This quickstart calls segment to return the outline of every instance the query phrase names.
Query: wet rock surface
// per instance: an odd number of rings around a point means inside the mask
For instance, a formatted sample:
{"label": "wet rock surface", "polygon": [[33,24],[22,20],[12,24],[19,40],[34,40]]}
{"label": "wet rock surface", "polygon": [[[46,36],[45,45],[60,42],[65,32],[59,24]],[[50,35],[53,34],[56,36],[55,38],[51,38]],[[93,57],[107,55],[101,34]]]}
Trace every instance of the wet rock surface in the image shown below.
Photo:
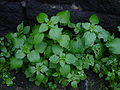
{"label": "wet rock surface", "polygon": [[120,15],[120,0],[79,0],[79,3],[82,8],[86,10],[94,11],[103,13],[107,13],[111,14]]}
{"label": "wet rock surface", "polygon": [[[71,13],[72,21],[75,22],[84,22],[88,21],[88,18],[93,14],[97,14],[100,19],[100,25],[104,26],[103,27],[111,32],[116,33],[116,35],[120,36],[117,32],[117,26],[120,25],[120,0],[1,0],[0,3],[0,36],[3,36],[9,32],[15,32],[16,30],[16,26],[23,21],[24,21],[26,25],[33,25],[36,23],[36,19],[35,17],[38,13],[43,12],[44,12],[51,16],[56,14],[58,11],[65,10],[69,10]],[[0,90],[49,90],[41,86],[39,87],[35,86],[34,83],[29,82],[28,79],[27,80],[22,72],[19,73],[15,74],[16,79],[15,82],[16,83],[15,85],[11,87],[7,87],[6,85],[0,85]],[[81,81],[80,85],[79,83],[79,88],[75,90],[96,90],[96,88],[100,90],[104,90],[107,84],[103,79],[99,79],[99,77],[94,73],[90,71],[87,71],[88,79],[84,81]],[[62,88],[64,87],[59,86],[58,89],[59,90],[73,90],[70,86]]]}
{"label": "wet rock surface", "polygon": [[0,37],[2,34],[2,37],[5,33],[6,34],[11,31],[13,32],[16,31],[16,26],[20,23],[22,23],[20,22],[24,20],[24,18],[23,11],[20,3],[18,2],[12,2],[4,1],[0,1]]}

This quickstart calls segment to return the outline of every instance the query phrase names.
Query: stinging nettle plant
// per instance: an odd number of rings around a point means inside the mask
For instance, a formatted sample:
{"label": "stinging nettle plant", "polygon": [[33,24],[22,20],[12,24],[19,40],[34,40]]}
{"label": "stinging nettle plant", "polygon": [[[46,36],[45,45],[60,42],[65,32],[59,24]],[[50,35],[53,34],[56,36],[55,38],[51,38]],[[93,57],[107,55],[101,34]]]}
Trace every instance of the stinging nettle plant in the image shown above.
{"label": "stinging nettle plant", "polygon": [[112,35],[107,31],[100,26],[97,24],[99,24],[99,20],[97,16],[93,15],[89,18],[89,22],[82,23],[80,22],[75,24],[70,21],[70,12],[68,11],[62,11],[57,13],[57,15],[53,16],[50,19],[47,14],[43,13],[38,14],[36,18],[38,22],[38,24],[32,27],[28,26],[24,26],[23,23],[19,24],[17,27],[17,32],[8,34],[3,37],[0,38],[0,77],[3,81],[2,83],[8,85],[6,86],[10,86],[14,84],[13,80],[16,78],[12,76],[10,72],[14,70],[18,72],[22,70],[26,76],[29,80],[29,81],[34,82],[38,86],[42,84],[44,84],[45,87],[49,87],[51,89],[56,89],[58,84],[62,84],[60,85],[65,86],[71,85],[73,88],[77,88],[80,81],[83,80],[87,79],[86,70],[90,69],[92,70],[99,75],[100,78],[104,78],[108,81],[110,85],[109,87],[116,88],[120,88],[120,82],[119,84],[120,78],[120,38],[117,38],[113,35]]}

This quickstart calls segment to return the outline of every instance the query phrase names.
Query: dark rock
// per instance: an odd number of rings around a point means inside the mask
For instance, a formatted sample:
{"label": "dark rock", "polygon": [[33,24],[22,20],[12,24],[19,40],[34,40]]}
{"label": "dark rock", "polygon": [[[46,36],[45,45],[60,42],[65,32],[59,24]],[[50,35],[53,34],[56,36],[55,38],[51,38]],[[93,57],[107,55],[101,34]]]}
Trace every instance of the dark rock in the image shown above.
{"label": "dark rock", "polygon": [[[77,2],[79,0],[35,0],[42,3],[46,3],[57,4],[72,4]],[[29,0],[29,1],[30,1],[31,0]]]}
{"label": "dark rock", "polygon": [[108,85],[108,82],[101,78],[99,78],[98,74],[95,73],[89,70],[87,72],[87,76],[88,76],[86,80],[85,79],[86,90],[109,90],[107,89]]}
{"label": "dark rock", "polygon": [[24,21],[23,10],[21,9],[23,9],[21,5],[21,3],[17,2],[12,2],[4,1],[0,1],[0,36],[1,36],[8,33],[8,32],[12,32],[16,31],[16,26],[23,21]]}
{"label": "dark rock", "polygon": [[94,11],[103,13],[107,13],[120,15],[120,0],[79,0],[79,5],[85,10]]}

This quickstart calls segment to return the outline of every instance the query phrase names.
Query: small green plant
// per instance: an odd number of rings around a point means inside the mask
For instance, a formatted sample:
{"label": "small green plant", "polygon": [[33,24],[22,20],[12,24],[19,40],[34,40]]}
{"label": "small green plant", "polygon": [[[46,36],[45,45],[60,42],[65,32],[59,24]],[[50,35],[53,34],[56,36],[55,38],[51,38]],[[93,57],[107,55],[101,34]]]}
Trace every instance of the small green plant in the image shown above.
{"label": "small green plant", "polygon": [[98,25],[99,23],[98,17],[96,15],[92,15],[89,20],[89,22],[81,23],[72,23],[70,20],[70,12],[68,11],[60,11],[62,12],[58,12],[56,16],[52,16],[50,19],[47,14],[43,13],[38,14],[36,18],[38,22],[38,24],[30,28],[30,26],[26,26],[22,23],[17,26],[17,32],[13,33],[10,33],[5,36],[0,38],[0,52],[1,50],[0,59],[0,77],[3,81],[3,83],[8,85],[9,86],[14,85],[13,81],[14,77],[9,72],[15,70],[19,72],[21,68],[28,79],[29,77],[29,81],[36,82],[34,83],[38,86],[43,83],[45,87],[49,87],[51,89],[55,89],[57,88],[57,84],[61,84],[62,86],[66,86],[70,84],[73,88],[77,88],[79,83],[81,80],[85,80],[87,77],[85,71],[89,69],[90,68],[100,76],[105,78],[105,80],[108,80],[110,84],[110,87],[114,88],[115,87],[120,88],[120,82],[119,84],[120,78],[120,38],[115,38],[115,36],[111,34],[100,26]]}

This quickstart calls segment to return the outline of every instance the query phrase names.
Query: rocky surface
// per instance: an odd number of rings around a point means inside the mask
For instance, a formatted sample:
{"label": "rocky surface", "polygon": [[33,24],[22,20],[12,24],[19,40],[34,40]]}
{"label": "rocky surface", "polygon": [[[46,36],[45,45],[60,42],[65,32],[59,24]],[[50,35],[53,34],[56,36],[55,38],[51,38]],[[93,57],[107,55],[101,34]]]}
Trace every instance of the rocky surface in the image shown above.
{"label": "rocky surface", "polygon": [[23,11],[22,9],[24,8],[22,8],[20,3],[18,2],[12,2],[4,1],[0,1],[0,36],[6,34],[11,31],[13,32],[16,31],[16,26],[24,20],[24,16]]}
{"label": "rocky surface", "polygon": [[[3,36],[9,32],[15,32],[16,30],[16,26],[23,21],[27,25],[33,25],[36,23],[36,19],[35,17],[38,13],[43,12],[44,12],[51,16],[56,14],[59,11],[65,10],[69,10],[71,13],[72,21],[75,22],[86,22],[90,16],[90,15],[95,14],[100,18],[100,25],[104,26],[103,27],[111,32],[115,33],[116,35],[120,36],[118,32],[117,34],[117,26],[120,25],[120,0],[0,0],[0,36]],[[0,85],[0,90],[48,90],[39,86],[41,87],[36,87],[34,84],[29,82],[25,77],[22,72],[21,73],[15,74],[16,78],[15,83],[17,84],[12,87],[8,87],[5,85]],[[75,90],[96,90],[96,88],[99,88],[99,90],[104,90],[106,84],[104,80],[98,78],[98,76],[94,73],[90,71],[88,71],[88,79],[84,81],[81,81],[80,85],[79,83],[79,88]],[[60,85],[58,90],[72,90],[69,86],[64,88],[63,89]]]}
{"label": "rocky surface", "polygon": [[105,13],[114,14],[119,16],[120,14],[120,0],[79,0],[79,4],[82,8],[86,10],[100,12],[101,13]]}

